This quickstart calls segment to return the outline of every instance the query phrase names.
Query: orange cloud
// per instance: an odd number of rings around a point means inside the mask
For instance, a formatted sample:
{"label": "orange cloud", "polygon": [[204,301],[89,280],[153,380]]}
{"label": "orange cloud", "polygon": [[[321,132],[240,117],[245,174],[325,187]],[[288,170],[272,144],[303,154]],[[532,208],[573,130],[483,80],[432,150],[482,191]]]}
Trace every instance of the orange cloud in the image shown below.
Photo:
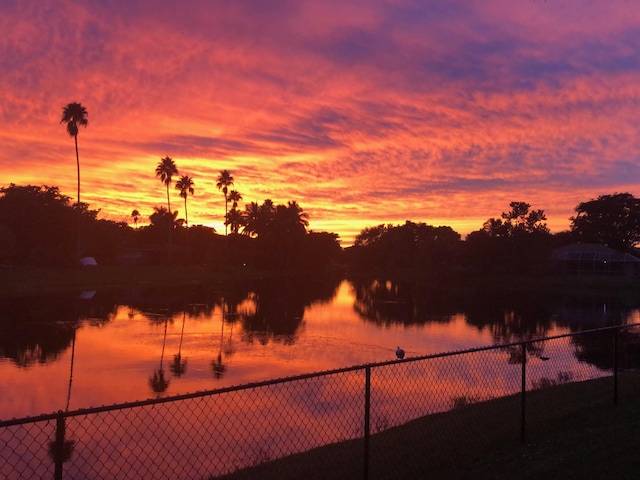
{"label": "orange cloud", "polygon": [[[59,123],[62,106],[76,100],[88,108],[90,125],[79,133],[83,199],[109,219],[127,222],[134,207],[145,217],[165,201],[163,185],[153,176],[156,164],[165,154],[174,158],[181,172],[193,176],[197,191],[190,201],[190,220],[223,229],[224,201],[214,182],[220,169],[231,169],[245,202],[297,200],[310,215],[310,229],[338,232],[346,245],[365,226],[409,220],[449,226],[463,234],[481,227],[483,221],[506,210],[510,201],[526,201],[546,211],[553,231],[567,229],[575,205],[601,194],[633,190],[640,179],[638,120],[638,14],[623,0],[592,4],[527,1],[409,3],[400,1],[254,2],[155,1],[94,3],[45,0],[37,5],[21,2],[2,8],[0,24],[7,33],[0,45],[2,104],[0,108],[0,165],[5,173],[3,183],[58,185],[69,196],[75,197],[75,163],[73,143]],[[183,208],[176,194],[175,207]]]}

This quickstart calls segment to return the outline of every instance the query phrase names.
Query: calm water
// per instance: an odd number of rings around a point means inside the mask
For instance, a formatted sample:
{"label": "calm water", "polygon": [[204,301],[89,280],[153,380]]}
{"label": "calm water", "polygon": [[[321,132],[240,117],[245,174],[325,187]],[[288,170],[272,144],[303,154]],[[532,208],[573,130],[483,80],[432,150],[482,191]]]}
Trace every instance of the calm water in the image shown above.
{"label": "calm water", "polygon": [[[416,285],[403,285],[373,281],[362,282],[318,278],[304,280],[256,281],[240,285],[190,288],[178,290],[144,288],[0,298],[0,419],[165,396],[392,359],[397,346],[402,346],[411,357],[560,334],[600,326],[639,322],[640,312],[635,299],[586,296],[540,298],[534,294],[507,295],[470,291],[453,295],[446,292],[429,292]],[[596,357],[588,357],[582,348],[582,356],[594,369],[603,368]],[[509,361],[507,353],[499,362]]]}

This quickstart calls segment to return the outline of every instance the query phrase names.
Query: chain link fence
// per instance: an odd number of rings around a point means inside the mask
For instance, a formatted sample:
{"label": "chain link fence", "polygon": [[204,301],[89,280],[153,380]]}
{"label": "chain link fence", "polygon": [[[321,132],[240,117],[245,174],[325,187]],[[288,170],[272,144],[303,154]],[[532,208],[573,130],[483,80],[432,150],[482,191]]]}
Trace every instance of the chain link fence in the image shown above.
{"label": "chain link fence", "polygon": [[516,445],[532,431],[542,428],[549,413],[572,408],[566,391],[552,402],[538,402],[532,393],[537,390],[609,376],[611,405],[618,397],[618,372],[640,367],[640,331],[637,325],[627,325],[483,348],[379,363],[159,399],[31,417],[0,422],[0,478],[11,480],[42,478],[65,479],[211,479],[220,477],[241,478],[331,478],[336,471],[344,478],[382,478],[379,472],[388,471],[390,465],[403,465],[411,474],[411,461],[416,455],[438,457],[444,452],[455,462],[457,452],[481,451],[484,446],[499,443]]}

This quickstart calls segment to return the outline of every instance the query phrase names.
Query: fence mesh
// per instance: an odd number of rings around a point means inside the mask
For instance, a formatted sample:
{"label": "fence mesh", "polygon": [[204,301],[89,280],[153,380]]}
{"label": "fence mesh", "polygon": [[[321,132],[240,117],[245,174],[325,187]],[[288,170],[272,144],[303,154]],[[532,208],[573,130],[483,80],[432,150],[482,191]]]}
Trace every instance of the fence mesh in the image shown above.
{"label": "fence mesh", "polygon": [[[417,477],[428,473],[419,469],[447,468],[438,459],[440,452],[477,451],[479,456],[487,445],[516,445],[526,432],[543,433],[548,414],[571,410],[571,395],[582,396],[581,381],[606,376],[612,378],[606,394],[610,403],[616,371],[640,367],[640,343],[636,326],[619,329],[611,328],[480,349],[363,366],[171,398],[0,422],[0,477],[12,480],[40,478],[89,479],[206,479],[226,476],[251,479],[251,467],[261,465],[262,478],[305,478],[310,470],[330,473],[339,470],[345,478],[382,478],[389,465],[403,465],[403,472]],[[576,387],[551,400],[539,401],[534,392],[567,383]],[[412,463],[417,456],[433,458],[433,466],[423,460],[412,470]],[[445,415],[456,410],[456,416]]]}

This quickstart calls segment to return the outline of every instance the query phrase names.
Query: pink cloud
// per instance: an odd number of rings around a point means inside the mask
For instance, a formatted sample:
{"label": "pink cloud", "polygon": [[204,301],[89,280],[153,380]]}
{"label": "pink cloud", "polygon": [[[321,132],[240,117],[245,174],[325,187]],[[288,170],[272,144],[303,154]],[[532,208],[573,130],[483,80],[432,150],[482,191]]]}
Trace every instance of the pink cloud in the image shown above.
{"label": "pink cloud", "polygon": [[298,200],[311,217],[311,228],[334,230],[347,239],[370,224],[411,220],[460,226],[464,234],[508,208],[508,202],[521,199],[546,210],[556,231],[565,228],[576,204],[603,193],[633,189],[640,179],[637,101],[640,35],[634,32],[640,16],[624,1],[578,5],[574,2],[408,2],[404,1],[300,2],[110,1],[90,3],[64,2],[17,3],[0,12],[0,26],[11,33],[0,41],[1,86],[4,97],[0,110],[0,164],[7,173],[5,183],[55,184],[72,197],[75,185],[73,143],[59,123],[62,106],[78,100],[89,109],[89,126],[79,134],[84,199],[110,218],[127,220],[133,207],[149,211],[163,201],[162,186],[152,173],[161,156],[173,156],[180,169],[194,177],[197,193],[190,201],[190,220],[220,226],[223,206],[214,182],[219,170],[231,169],[246,202]]}

